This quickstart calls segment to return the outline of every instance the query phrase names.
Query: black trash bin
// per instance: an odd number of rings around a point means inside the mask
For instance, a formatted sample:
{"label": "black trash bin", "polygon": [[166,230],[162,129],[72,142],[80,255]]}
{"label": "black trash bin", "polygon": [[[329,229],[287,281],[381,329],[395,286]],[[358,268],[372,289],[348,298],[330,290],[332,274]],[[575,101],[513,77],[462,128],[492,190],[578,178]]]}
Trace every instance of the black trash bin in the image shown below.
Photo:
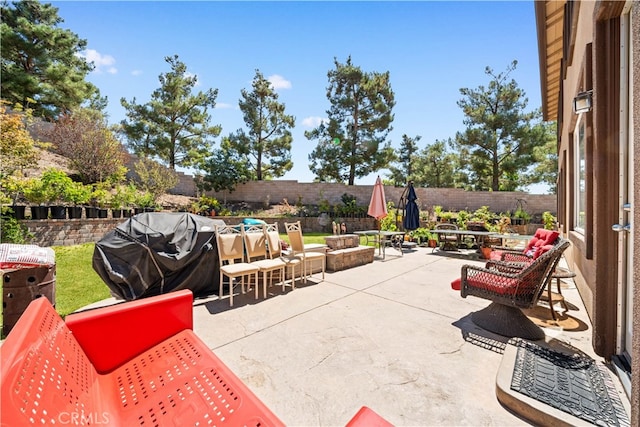
{"label": "black trash bin", "polygon": [[56,269],[55,265],[44,265],[38,266],[2,270],[2,300],[3,336],[7,336],[19,318],[26,309],[30,302],[40,297],[46,297],[55,307],[56,279]]}

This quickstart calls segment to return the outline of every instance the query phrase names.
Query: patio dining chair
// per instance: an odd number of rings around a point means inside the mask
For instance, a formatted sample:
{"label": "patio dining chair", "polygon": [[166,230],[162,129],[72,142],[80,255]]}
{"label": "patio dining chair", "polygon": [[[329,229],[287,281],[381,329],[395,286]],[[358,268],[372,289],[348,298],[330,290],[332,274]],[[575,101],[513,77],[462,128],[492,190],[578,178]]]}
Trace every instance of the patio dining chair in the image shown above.
{"label": "patio dining chair", "polygon": [[226,225],[222,226],[216,225],[215,230],[217,247],[220,265],[220,273],[219,298],[223,297],[224,284],[223,280],[225,276],[229,279],[229,284],[230,306],[233,306],[233,283],[236,278],[240,278],[241,284],[241,291],[245,294],[245,277],[249,277],[253,276],[256,287],[256,300],[258,297],[257,281],[260,267],[253,264],[244,262],[244,247],[242,227]]}
{"label": "patio dining chair", "polygon": [[[441,249],[445,251],[450,250],[457,250],[460,236],[456,234],[437,233],[438,245]],[[457,225],[448,223],[440,223],[435,226],[435,230],[458,230]]]}
{"label": "patio dining chair", "polygon": [[290,242],[291,251],[291,255],[300,258],[302,265],[302,276],[303,282],[306,282],[307,276],[311,276],[313,272],[313,263],[318,261],[321,263],[322,275],[323,281],[325,277],[326,256],[325,252],[305,251],[301,225],[300,221],[292,223],[285,223],[286,232]]}
{"label": "patio dining chair", "polygon": [[[264,228],[263,228],[266,240],[269,256],[272,259],[277,259],[284,263],[286,271],[286,274],[289,274],[291,278],[291,288],[295,290],[295,276],[296,268],[301,265],[301,260],[294,256],[288,256],[283,254],[279,232],[278,222],[271,224],[266,224]],[[283,281],[283,291],[285,285]]]}
{"label": "patio dining chair", "polygon": [[247,261],[253,265],[259,267],[259,275],[262,275],[263,293],[263,297],[267,298],[267,277],[271,278],[272,273],[277,272],[282,286],[282,290],[285,291],[285,270],[286,264],[282,259],[268,257],[266,228],[265,224],[257,225],[243,226],[242,230],[245,246]]}

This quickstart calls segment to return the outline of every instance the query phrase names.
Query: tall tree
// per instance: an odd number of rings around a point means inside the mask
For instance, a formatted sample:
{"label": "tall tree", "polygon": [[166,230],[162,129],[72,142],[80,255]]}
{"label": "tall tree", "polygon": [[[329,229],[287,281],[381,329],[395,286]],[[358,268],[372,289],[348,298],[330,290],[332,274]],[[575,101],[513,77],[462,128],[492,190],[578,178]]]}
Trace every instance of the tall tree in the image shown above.
{"label": "tall tree", "polygon": [[504,72],[496,74],[490,67],[486,67],[485,72],[490,78],[488,86],[479,85],[476,89],[463,88],[459,90],[464,97],[458,103],[465,115],[463,122],[466,126],[465,131],[456,133],[455,144],[460,153],[465,147],[467,155],[464,159],[469,168],[468,177],[473,189],[478,190],[508,191],[516,189],[527,170],[535,161],[533,149],[545,143],[544,132],[539,131],[542,125],[540,111],[525,112],[528,102],[524,92],[513,79],[509,80],[510,74],[516,69],[517,61],[513,61]]}
{"label": "tall tree", "polygon": [[88,63],[80,54],[86,47],[86,40],[82,40],[74,32],[57,27],[64,20],[58,16],[58,9],[49,4],[43,4],[35,0],[24,0],[10,3],[2,2],[0,14],[1,50],[1,90],[3,99],[31,108],[34,115],[53,118],[99,96],[97,88],[84,79],[93,68],[93,64]]}
{"label": "tall tree", "polygon": [[150,102],[137,105],[135,97],[130,103],[123,97],[120,104],[126,109],[127,118],[121,122],[122,130],[128,141],[129,148],[136,154],[142,157],[152,157],[164,163],[174,170],[177,165],[187,167],[199,164],[208,155],[213,143],[209,138],[218,136],[222,128],[218,125],[210,125],[209,108],[214,108],[218,91],[213,89],[192,93],[197,83],[197,77],[188,74],[186,65],[175,56],[164,58],[171,68],[169,72],[160,74],[159,79],[161,86],[152,93]]}
{"label": "tall tree", "polygon": [[386,138],[391,129],[393,118],[392,109],[395,104],[394,95],[390,85],[389,73],[365,72],[353,64],[350,55],[344,65],[334,59],[335,69],[328,72],[329,85],[327,89],[327,97],[331,105],[328,111],[328,122],[323,122],[315,129],[305,132],[306,139],[319,141],[309,157],[311,170],[319,180],[343,182],[353,185],[356,177],[362,177],[386,167],[393,158],[393,150]]}
{"label": "tall tree", "polygon": [[229,137],[230,147],[242,156],[247,158],[253,170],[255,179],[260,181],[266,178],[280,177],[292,168],[291,153],[292,138],[290,129],[294,126],[295,118],[284,113],[286,105],[278,102],[278,95],[269,81],[263,77],[258,69],[252,83],[252,91],[241,90],[242,97],[239,102],[239,107],[243,114],[245,123],[248,129],[246,133],[241,129]]}
{"label": "tall tree", "polygon": [[446,141],[436,140],[433,144],[429,144],[421,151],[417,157],[416,167],[417,171],[414,178],[414,183],[421,186],[434,188],[451,187],[457,187],[457,181],[455,175],[456,168],[458,163],[456,155],[447,150],[447,145],[451,140]]}
{"label": "tall tree", "polygon": [[399,149],[395,150],[394,156],[397,166],[390,166],[389,169],[391,173],[389,177],[396,187],[404,185],[411,180],[415,182],[416,177],[415,177],[418,148],[417,142],[422,138],[418,135],[412,139],[405,134],[403,134]]}
{"label": "tall tree", "polygon": [[125,164],[127,155],[124,148],[107,125],[106,119],[102,112],[84,108],[78,108],[68,114],[64,114],[52,127],[45,131],[45,135],[59,153],[70,159],[70,167],[77,171],[82,182],[86,184],[101,182],[110,179],[117,181],[126,174]]}

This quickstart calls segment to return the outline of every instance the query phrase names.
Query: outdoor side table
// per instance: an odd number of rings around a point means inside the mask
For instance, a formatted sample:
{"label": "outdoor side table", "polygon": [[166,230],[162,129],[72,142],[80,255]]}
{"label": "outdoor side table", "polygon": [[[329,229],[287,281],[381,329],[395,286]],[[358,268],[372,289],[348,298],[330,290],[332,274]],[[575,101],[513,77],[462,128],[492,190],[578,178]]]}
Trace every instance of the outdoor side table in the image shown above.
{"label": "outdoor side table", "polygon": [[553,320],[557,320],[554,305],[559,302],[561,303],[566,312],[569,308],[561,292],[561,279],[574,278],[577,274],[567,268],[557,267],[552,274],[552,279],[556,279],[556,293],[551,290],[552,284],[550,280],[547,289],[547,296],[543,295],[540,299],[548,301],[549,306]]}

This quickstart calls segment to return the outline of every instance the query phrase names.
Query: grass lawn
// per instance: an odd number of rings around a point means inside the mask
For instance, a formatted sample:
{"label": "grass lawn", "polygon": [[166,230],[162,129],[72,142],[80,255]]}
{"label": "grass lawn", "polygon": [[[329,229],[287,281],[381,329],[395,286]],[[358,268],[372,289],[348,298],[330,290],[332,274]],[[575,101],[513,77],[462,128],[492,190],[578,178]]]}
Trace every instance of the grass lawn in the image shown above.
{"label": "grass lawn", "polygon": [[110,291],[108,287],[92,268],[92,258],[95,244],[88,243],[80,245],[53,247],[56,257],[56,310],[63,316],[73,312],[84,306],[110,297]]}

